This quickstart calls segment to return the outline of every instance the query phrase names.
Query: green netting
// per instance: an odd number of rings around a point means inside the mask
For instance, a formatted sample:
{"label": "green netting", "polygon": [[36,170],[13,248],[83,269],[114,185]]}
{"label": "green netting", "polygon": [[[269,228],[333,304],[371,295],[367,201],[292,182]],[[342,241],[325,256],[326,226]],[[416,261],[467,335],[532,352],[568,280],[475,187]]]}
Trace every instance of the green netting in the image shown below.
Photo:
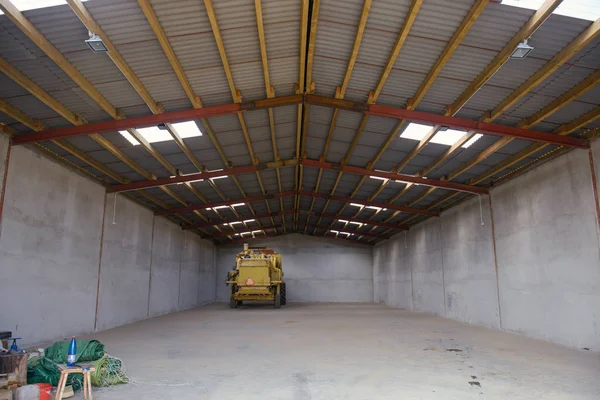
{"label": "green netting", "polygon": [[[77,340],[77,347],[76,362],[91,362],[100,359],[105,353],[103,344],[96,340]],[[68,347],[69,349],[70,340],[68,341],[55,342],[53,345],[45,349],[44,353],[45,357],[57,363],[62,364],[67,363]]]}
{"label": "green netting", "polygon": [[128,383],[129,379],[124,372],[122,368],[122,364],[121,360],[107,354],[98,360],[92,362],[93,367],[97,370],[90,375],[92,386],[110,386],[123,383]]}
{"label": "green netting", "polygon": [[[41,357],[34,357],[28,360],[27,375],[27,384],[44,383],[49,383],[56,387],[60,379],[60,375],[61,373],[55,362],[47,358]],[[79,390],[82,388],[83,376],[82,374],[69,374],[67,380],[67,384],[72,386],[74,390]]]}
{"label": "green netting", "polygon": [[[86,340],[77,340],[77,351],[76,363],[90,363],[95,367],[96,371],[90,374],[92,386],[109,386],[129,382],[128,378],[124,372],[121,360],[105,353],[103,344],[96,340],[84,341]],[[45,349],[45,357],[33,357],[28,362],[28,383],[50,383],[54,386],[57,386],[60,376],[60,371],[57,364],[65,364],[68,352],[69,342],[58,342]],[[67,384],[72,385],[74,390],[79,390],[82,388],[83,374],[69,374]]]}

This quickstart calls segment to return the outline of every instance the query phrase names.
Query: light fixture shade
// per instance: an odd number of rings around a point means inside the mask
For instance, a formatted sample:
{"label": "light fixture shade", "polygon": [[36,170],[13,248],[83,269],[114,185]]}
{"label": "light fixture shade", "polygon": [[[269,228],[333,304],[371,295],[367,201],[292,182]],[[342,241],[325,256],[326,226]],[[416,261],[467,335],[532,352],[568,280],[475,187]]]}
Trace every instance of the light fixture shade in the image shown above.
{"label": "light fixture shade", "polygon": [[519,43],[511,55],[510,58],[515,59],[523,59],[535,48],[527,44],[527,40],[522,41],[524,42]]}
{"label": "light fixture shade", "polygon": [[100,37],[96,34],[94,33],[90,33],[90,37],[87,41],[86,39],[85,41],[89,48],[94,52],[108,52],[107,48]]}

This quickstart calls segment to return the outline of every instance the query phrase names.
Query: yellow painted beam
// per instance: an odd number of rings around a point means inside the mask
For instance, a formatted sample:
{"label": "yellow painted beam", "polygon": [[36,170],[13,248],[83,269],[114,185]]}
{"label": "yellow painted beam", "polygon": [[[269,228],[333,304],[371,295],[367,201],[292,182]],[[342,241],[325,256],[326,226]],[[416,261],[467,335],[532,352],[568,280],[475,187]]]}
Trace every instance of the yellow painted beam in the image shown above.
{"label": "yellow painted beam", "polygon": [[235,87],[233,78],[226,53],[213,5],[211,0],[204,0],[205,7],[211,26],[215,40],[220,56],[232,96],[234,103],[239,103],[242,101],[240,95]]}
{"label": "yellow painted beam", "polygon": [[597,70],[585,79],[547,105],[530,117],[526,118],[517,125],[517,127],[524,128],[529,128],[539,123],[555,112],[593,88],[595,85],[600,84],[600,70]]}
{"label": "yellow painted beam", "polygon": [[535,87],[541,83],[579,52],[600,35],[600,19],[598,19],[586,29],[575,39],[565,47],[549,61],[539,70],[535,73],[492,110],[489,116],[483,120],[486,122],[493,121],[512,106]]}
{"label": "yellow painted beam", "polygon": [[[597,37],[600,35],[600,18],[593,23],[568,45],[549,61],[539,70],[530,77],[526,82],[514,91],[506,98],[487,116],[482,119],[486,122],[490,122],[494,120],[507,110],[526,94],[538,85]],[[529,119],[524,119],[519,123],[519,127],[526,128],[530,128],[532,123],[543,119],[541,115],[545,117],[552,114],[582,93],[590,89],[584,86],[590,83],[597,82],[599,78],[593,74],[591,79],[582,86],[581,84],[576,86],[566,93],[566,96],[561,96],[550,104],[542,109],[540,115],[537,113]],[[448,175],[448,179],[452,180],[487,158],[512,141],[514,138],[502,137],[475,157],[457,168]]]}
{"label": "yellow painted beam", "polygon": [[372,1],[373,0],[364,0],[363,7],[351,53],[343,80],[342,85],[336,88],[336,99],[343,99],[348,86],[359,51],[367,21]]}
{"label": "yellow painted beam", "polygon": [[138,3],[150,25],[179,81],[194,108],[202,108],[202,102],[199,96],[195,95],[192,88],[182,67],[166,35],[151,4],[150,0],[138,0]]}
{"label": "yellow painted beam", "polygon": [[[411,7],[405,19],[402,27],[387,61],[383,71],[374,90],[370,92],[368,102],[372,104],[376,102],[384,86],[403,45],[422,5],[423,0],[413,0]],[[362,118],[361,122],[346,154],[342,160],[342,165],[347,163],[362,134],[368,118],[368,114],[364,114]],[[359,26],[355,40],[356,53],[358,53],[358,48],[362,39],[364,27]],[[366,24],[367,17],[369,9],[363,8],[363,12],[361,16],[361,23]],[[363,177],[355,187],[350,197],[353,197],[365,180]],[[337,188],[337,183],[343,174],[340,172],[331,193],[332,196]],[[344,204],[339,212],[340,213],[344,211],[348,204]],[[336,98],[343,98],[338,96],[342,91],[337,89]],[[389,141],[383,146],[387,147],[392,142],[390,137]],[[328,200],[325,205],[324,212],[325,212],[330,202]],[[368,169],[372,167],[375,163],[369,163]],[[354,63],[351,58],[352,62],[347,65],[353,67]],[[348,69],[346,75],[349,81]],[[385,184],[379,188],[382,190]],[[318,225],[321,220],[319,217]]]}
{"label": "yellow painted beam", "polygon": [[[484,84],[497,72],[508,59],[518,44],[525,39],[532,35],[560,4],[564,0],[546,0],[542,5],[511,39],[508,43],[469,86],[463,92],[452,105],[447,106],[446,115],[455,115]],[[429,165],[420,172],[421,176],[425,176],[444,162],[458,149],[474,136],[476,132],[467,132],[464,136]],[[467,21],[463,19],[463,24]]]}
{"label": "yellow painted beam", "polygon": [[423,3],[423,0],[414,0],[405,19],[402,27],[387,61],[383,71],[374,90],[369,94],[369,102],[374,103],[376,102],[382,90],[402,47],[408,36],[410,30]]}
{"label": "yellow painted beam", "polygon": [[512,38],[508,43],[469,86],[463,92],[457,99],[448,109],[446,115],[455,115],[484,84],[496,73],[509,58],[518,44],[531,36],[562,2],[564,0],[546,0],[533,15]]}
{"label": "yellow painted beam", "polygon": [[268,60],[265,37],[264,26],[262,12],[262,7],[261,0],[255,0],[255,9],[259,42],[260,51],[261,55],[261,59],[263,70],[264,81],[267,98],[271,98],[274,97],[274,92],[272,87],[270,83],[270,79],[268,65]]}
{"label": "yellow painted beam", "polygon": [[100,36],[104,44],[108,50],[107,54],[136,91],[151,110],[155,114],[164,112],[163,107],[154,100],[149,92],[142,83],[138,77],[124,59],[107,35],[95,20],[80,0],[67,0],[68,4],[77,16],[89,31],[93,32]]}
{"label": "yellow painted beam", "polygon": [[117,109],[113,107],[107,99],[74,67],[71,64],[41,33],[21,12],[17,10],[9,0],[0,0],[0,8],[9,19],[25,34],[82,89],[89,96],[107,112],[112,117],[116,119],[119,113]]}
{"label": "yellow painted beam", "polygon": [[[0,72],[5,74],[43,103],[74,125],[81,125],[87,123],[85,119],[71,111],[29,78],[5,60],[0,57]],[[154,179],[155,177],[148,172],[111,142],[99,134],[91,134],[90,137],[102,146],[116,157],[142,176],[147,179]]]}
{"label": "yellow painted beam", "polygon": [[[263,20],[261,0],[255,0],[255,9],[259,41],[265,88],[267,98],[272,98],[276,95],[272,86],[271,86],[269,73],[267,52]],[[275,125],[273,109],[269,107],[268,111],[270,132],[274,158],[275,161],[279,160],[278,150],[277,149]],[[282,189],[280,171],[276,170],[276,176],[279,190],[281,193]],[[285,217],[282,215],[283,227],[284,231],[286,231],[285,224]],[[283,210],[283,199],[280,199],[280,206]],[[270,217],[272,225],[275,225],[273,217]]]}
{"label": "yellow painted beam", "polygon": [[[5,0],[0,0],[0,7],[15,24],[40,47],[43,52],[47,55],[114,119],[120,119],[121,115],[97,90],[90,82],[86,80],[50,42],[9,2]],[[0,67],[4,73],[71,123],[75,125],[80,125],[86,123],[84,119],[73,113],[18,70],[4,60],[0,60]],[[155,176],[147,171],[125,154],[111,142],[99,134],[93,134],[89,136],[146,179],[155,179]],[[94,160],[65,141],[59,141],[57,144],[83,161],[90,163]],[[94,167],[116,179],[117,175],[107,170],[102,164],[96,163]],[[166,187],[161,187],[162,190],[171,195],[176,194]],[[123,178],[119,177],[121,182],[128,182]],[[138,192],[144,194],[142,190]]]}
{"label": "yellow painted beam", "polygon": [[[538,143],[533,143],[518,153],[508,158],[496,166],[469,180],[469,184],[477,184],[497,174],[507,168],[534,154],[544,148],[548,147],[548,144]],[[554,133],[565,136],[583,127],[600,118],[600,107],[596,107],[596,108],[574,120],[555,129]]]}
{"label": "yellow painted beam", "polygon": [[427,92],[437,77],[460,43],[468,33],[483,11],[490,0],[476,0],[474,4],[457,29],[430,71],[412,99],[411,105],[407,108],[411,109],[415,109]]}
{"label": "yellow painted beam", "polygon": [[[305,90],[305,78],[306,48],[308,29],[309,0],[301,0],[301,21],[299,57],[299,64],[298,68],[299,72],[298,85],[296,92],[298,94],[303,94]],[[297,109],[296,145],[295,157],[299,160],[301,156],[300,151],[303,104],[298,104]],[[301,174],[302,166],[295,166],[295,189],[299,191],[301,184]],[[299,204],[299,196],[296,194],[294,201],[294,208],[296,212],[294,215],[294,225],[293,229],[296,230],[297,228],[296,224],[298,220]]]}
{"label": "yellow painted beam", "polygon": [[30,117],[20,110],[13,106],[5,100],[0,99],[0,112],[1,112],[18,121],[29,128],[35,131],[40,131],[44,129],[44,124],[40,121],[36,119]]}
{"label": "yellow painted beam", "polygon": [[[154,114],[162,113],[164,110],[162,106],[154,100],[149,92],[119,52],[108,36],[94,19],[80,0],[66,0],[71,8],[89,31],[93,32],[100,36],[108,50],[108,55]],[[160,164],[172,174],[177,174],[176,168],[163,156],[135,129],[130,129],[129,132],[151,156],[157,160]],[[185,186],[198,198],[202,201],[207,202],[206,198],[196,189],[190,183]],[[191,104],[198,104],[199,98],[193,100]],[[204,220],[207,218],[198,212],[197,215]],[[169,189],[169,194],[173,197],[174,192]]]}
{"label": "yellow painted beam", "polygon": [[[120,183],[127,183],[130,182],[111,169],[96,160],[73,145],[66,140],[53,140],[52,142],[79,159]],[[37,132],[41,131],[45,129],[44,124],[40,121],[30,117],[23,112],[4,100],[0,98],[0,112],[1,112],[20,122],[29,128]]]}
{"label": "yellow painted beam", "polygon": [[[242,103],[242,98],[240,92],[236,89],[225,49],[219,27],[215,11],[211,0],[204,0],[204,3],[207,14],[223,66],[224,71],[226,76],[233,100],[236,103]],[[257,165],[258,161],[255,156],[243,113],[237,113],[240,124],[247,146],[252,163]],[[266,192],[259,172],[257,170],[256,175],[262,193],[265,194]],[[239,182],[236,177],[235,182],[243,197],[247,197]],[[269,213],[271,212],[270,204],[266,199],[265,201],[266,206]],[[255,213],[250,204],[247,205],[253,216]]]}
{"label": "yellow painted beam", "polygon": [[308,44],[306,74],[306,88],[305,93],[313,93],[314,89],[314,83],[312,79],[312,72],[314,60],[314,55],[318,22],[320,6],[320,0],[314,0],[312,10],[310,35]]}
{"label": "yellow painted beam", "polygon": [[[194,108],[202,108],[203,106],[200,96],[195,95],[185,73],[167,37],[149,0],[137,0],[157,38],[179,81]],[[172,137],[191,162],[199,171],[203,171],[205,168],[195,155],[187,146],[176,130],[171,124],[166,124],[168,130]],[[215,136],[207,119],[201,120],[207,131],[209,138],[222,159],[226,167],[230,164]],[[209,181],[210,185],[219,195],[222,199],[226,198],[223,193],[214,182]]]}

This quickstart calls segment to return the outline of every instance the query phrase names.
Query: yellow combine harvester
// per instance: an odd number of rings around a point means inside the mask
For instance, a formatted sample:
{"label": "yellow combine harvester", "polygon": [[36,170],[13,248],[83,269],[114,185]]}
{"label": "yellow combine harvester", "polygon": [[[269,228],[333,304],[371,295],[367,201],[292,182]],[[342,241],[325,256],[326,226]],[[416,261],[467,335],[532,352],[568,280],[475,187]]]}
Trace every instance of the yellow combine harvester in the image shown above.
{"label": "yellow combine harvester", "polygon": [[286,288],[283,280],[283,276],[281,255],[270,249],[264,248],[249,248],[248,244],[244,244],[244,250],[236,255],[236,269],[228,272],[226,283],[227,285],[231,284],[230,295],[230,308],[237,308],[244,301],[273,301],[276,309],[286,304]]}

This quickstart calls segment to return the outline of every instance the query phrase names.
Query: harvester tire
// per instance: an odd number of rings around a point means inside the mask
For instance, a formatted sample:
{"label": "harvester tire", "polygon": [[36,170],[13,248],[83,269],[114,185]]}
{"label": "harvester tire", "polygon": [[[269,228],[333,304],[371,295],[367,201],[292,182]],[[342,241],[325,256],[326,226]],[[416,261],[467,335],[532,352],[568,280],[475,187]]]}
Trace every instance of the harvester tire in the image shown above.
{"label": "harvester tire", "polygon": [[237,290],[236,289],[236,285],[233,285],[230,296],[230,308],[237,308],[240,302],[235,300],[235,295],[234,295]]}
{"label": "harvester tire", "polygon": [[281,300],[281,305],[285,305],[287,304],[286,291],[286,284],[284,283],[282,283],[280,288]]}
{"label": "harvester tire", "polygon": [[274,303],[274,308],[279,309],[281,306],[281,295],[276,293]]}

